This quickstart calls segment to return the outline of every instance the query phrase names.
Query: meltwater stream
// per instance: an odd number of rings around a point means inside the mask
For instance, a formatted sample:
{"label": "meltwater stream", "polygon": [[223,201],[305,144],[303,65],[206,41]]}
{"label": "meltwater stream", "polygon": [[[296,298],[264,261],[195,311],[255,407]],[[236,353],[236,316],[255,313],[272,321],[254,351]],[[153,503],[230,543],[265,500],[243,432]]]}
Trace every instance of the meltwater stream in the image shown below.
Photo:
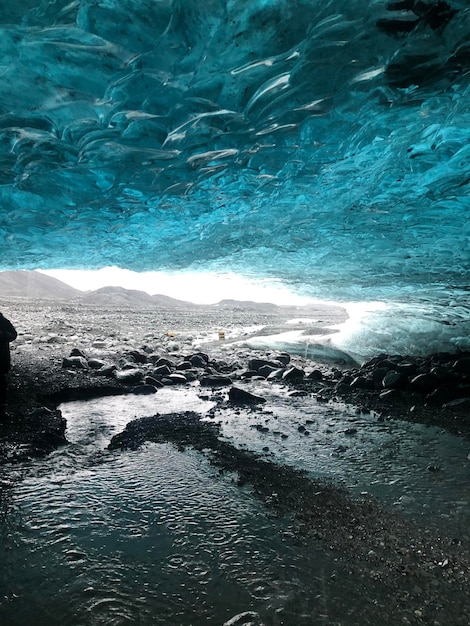
{"label": "meltwater stream", "polygon": [[[0,578],[0,623],[9,626],[47,626],[146,625],[187,626],[237,624],[304,626],[315,624],[392,624],[394,619],[379,614],[371,601],[369,618],[364,618],[364,598],[355,581],[338,575],[336,559],[312,541],[298,542],[289,531],[289,520],[273,517],[247,489],[241,489],[229,475],[221,475],[202,455],[191,450],[182,452],[167,444],[149,444],[134,452],[107,452],[109,439],[135,417],[184,410],[207,412],[215,405],[199,397],[197,387],[183,390],[165,389],[152,396],[122,396],[62,405],[70,444],[46,458],[4,469],[1,514],[2,564]],[[262,390],[268,401],[260,411],[217,411],[210,419],[220,420],[223,436],[280,462],[302,467],[313,475],[330,477],[360,493],[365,491],[412,515],[425,515],[427,524],[444,525],[449,533],[466,533],[470,519],[470,499],[466,493],[470,466],[468,444],[435,429],[397,422],[380,422],[373,416],[354,415],[344,407],[324,406],[302,398],[288,397],[284,389],[266,385]]]}

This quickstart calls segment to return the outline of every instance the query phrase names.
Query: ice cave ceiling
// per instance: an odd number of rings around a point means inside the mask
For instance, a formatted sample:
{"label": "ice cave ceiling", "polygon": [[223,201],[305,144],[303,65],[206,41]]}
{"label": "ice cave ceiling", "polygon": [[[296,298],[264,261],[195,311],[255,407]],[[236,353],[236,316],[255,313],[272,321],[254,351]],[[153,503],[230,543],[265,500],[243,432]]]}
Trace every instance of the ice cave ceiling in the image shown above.
{"label": "ice cave ceiling", "polygon": [[94,268],[112,264],[136,270],[197,267],[218,268],[276,277],[311,288],[311,294],[345,298],[398,296],[405,294],[464,294],[469,283],[470,135],[470,11],[467,0],[127,0],[2,0],[0,4],[0,235],[2,268]]}

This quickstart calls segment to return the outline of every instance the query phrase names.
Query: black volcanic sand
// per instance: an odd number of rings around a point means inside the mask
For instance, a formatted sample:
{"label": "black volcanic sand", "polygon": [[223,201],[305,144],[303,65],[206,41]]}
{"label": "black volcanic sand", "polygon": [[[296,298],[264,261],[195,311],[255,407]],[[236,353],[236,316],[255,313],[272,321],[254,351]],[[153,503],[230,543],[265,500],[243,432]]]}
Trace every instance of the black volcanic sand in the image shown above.
{"label": "black volcanic sand", "polygon": [[[374,411],[378,419],[404,419],[440,427],[465,438],[470,438],[470,353],[432,355],[427,359],[383,354],[357,369],[311,362],[272,351],[260,352],[213,340],[221,328],[228,338],[243,339],[246,327],[280,326],[279,312],[204,309],[135,311],[126,309],[82,307],[67,303],[28,303],[17,300],[4,305],[2,310],[16,325],[20,335],[13,349],[7,421],[0,425],[0,465],[46,454],[66,443],[65,423],[56,407],[64,400],[90,398],[108,394],[149,393],[162,385],[183,384],[198,381],[218,403],[218,410],[237,402],[249,404],[254,412],[263,398],[236,396],[227,401],[226,390],[243,388],[243,381],[269,375],[295,392],[311,394],[312,402],[345,402],[365,412]],[[365,623],[372,603],[383,624],[428,624],[456,626],[470,623],[470,600],[467,593],[470,576],[469,537],[446,537],[404,518],[372,499],[357,499],[330,482],[312,479],[299,470],[280,465],[221,440],[217,424],[201,420],[198,414],[187,412],[133,420],[110,444],[110,449],[136,449],[146,441],[169,442],[184,450],[188,445],[206,454],[221,473],[232,472],[239,484],[248,488],[275,514],[291,520],[293,540],[301,542],[314,538],[337,558],[338,568],[327,585],[349,577],[365,595],[363,622],[357,606],[353,623]],[[207,343],[197,343],[201,336]]]}

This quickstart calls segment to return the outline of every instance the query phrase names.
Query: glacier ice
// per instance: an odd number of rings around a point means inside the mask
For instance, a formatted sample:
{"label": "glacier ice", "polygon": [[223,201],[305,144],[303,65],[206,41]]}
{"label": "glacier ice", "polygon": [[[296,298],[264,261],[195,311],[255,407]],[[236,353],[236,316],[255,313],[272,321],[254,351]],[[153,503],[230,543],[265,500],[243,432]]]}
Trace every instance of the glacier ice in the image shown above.
{"label": "glacier ice", "polygon": [[163,0],[2,0],[0,11],[0,236],[3,268],[96,268],[111,264],[136,270],[202,268],[281,278],[310,296],[355,300],[379,299],[414,304],[459,327],[469,288],[470,130],[470,10],[464,0]]}

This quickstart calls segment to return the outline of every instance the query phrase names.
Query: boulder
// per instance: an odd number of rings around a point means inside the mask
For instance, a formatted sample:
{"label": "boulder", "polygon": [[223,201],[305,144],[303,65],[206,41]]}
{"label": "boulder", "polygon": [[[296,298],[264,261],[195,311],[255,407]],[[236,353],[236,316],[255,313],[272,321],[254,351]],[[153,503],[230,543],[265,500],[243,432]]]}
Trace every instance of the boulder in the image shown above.
{"label": "boulder", "polygon": [[200,385],[204,387],[218,387],[227,386],[232,384],[231,378],[221,375],[215,374],[211,374],[202,377],[200,381]]}
{"label": "boulder", "polygon": [[265,359],[253,358],[248,361],[248,369],[250,370],[259,371],[262,367],[266,366],[270,366],[274,369],[278,369],[280,364],[273,361],[270,361]]}
{"label": "boulder", "polygon": [[174,366],[174,362],[169,359],[162,357],[160,357],[155,361],[155,365],[158,367],[165,366],[165,365],[170,368],[173,368]]}
{"label": "boulder", "polygon": [[263,377],[266,378],[273,372],[278,370],[280,368],[269,365],[265,365],[261,367],[257,370],[258,374]]}
{"label": "boulder", "polygon": [[189,356],[186,359],[192,366],[197,368],[201,368],[205,367],[208,363],[209,362],[209,358],[207,354],[200,352],[201,353],[196,353]]}
{"label": "boulder", "polygon": [[154,386],[150,384],[143,384],[135,386],[131,389],[131,393],[137,395],[149,395],[153,394],[157,392],[157,387]]}
{"label": "boulder", "polygon": [[270,381],[277,380],[281,380],[285,369],[281,368],[280,368],[273,371],[268,375],[267,380]]}
{"label": "boulder", "polygon": [[287,381],[291,381],[300,380],[304,378],[305,374],[304,370],[300,368],[295,367],[291,367],[282,374],[282,380]]}
{"label": "boulder", "polygon": [[373,386],[374,386],[372,381],[362,376],[357,376],[350,382],[349,386],[354,389],[360,389],[364,390],[373,388]]}
{"label": "boulder", "polygon": [[157,367],[152,370],[151,375],[156,378],[162,378],[170,375],[171,373],[171,369],[165,364],[164,364]]}
{"label": "boulder", "polygon": [[104,361],[100,359],[96,358],[91,358],[89,359],[88,360],[88,366],[92,369],[96,370],[101,369],[107,365],[108,364]]}
{"label": "boulder", "polygon": [[190,361],[185,360],[181,362],[176,364],[175,369],[178,371],[183,371],[191,369],[193,366]]}
{"label": "boulder", "polygon": [[462,357],[456,360],[452,365],[452,370],[455,372],[466,374],[470,374],[470,356],[465,356],[467,357]]}
{"label": "boulder", "polygon": [[86,359],[87,358],[86,355],[81,349],[77,348],[73,348],[70,353],[70,357],[82,357]]}
{"label": "boulder", "polygon": [[323,374],[320,370],[316,369],[312,371],[307,375],[307,379],[309,380],[318,382],[323,380]]}
{"label": "boulder", "polygon": [[133,350],[129,352],[127,356],[129,356],[136,363],[142,364],[147,363],[148,359],[148,355],[144,352],[139,350]]}
{"label": "boulder", "polygon": [[114,373],[115,378],[120,382],[127,384],[140,382],[143,378],[143,371],[138,368],[133,369],[121,370],[116,370]]}
{"label": "boulder", "polygon": [[287,353],[281,353],[276,357],[276,361],[279,361],[282,365],[287,366],[290,362],[291,358],[289,354]]}
{"label": "boulder", "polygon": [[394,370],[389,370],[383,378],[382,382],[382,386],[386,389],[400,389],[404,387],[407,383],[407,379],[406,375],[401,372]]}
{"label": "boulder", "polygon": [[88,362],[86,358],[82,356],[72,356],[70,357],[64,357],[62,361],[62,368],[86,369],[88,369]]}
{"label": "boulder", "polygon": [[181,384],[185,384],[188,382],[186,376],[182,374],[178,373],[173,373],[168,376],[167,376],[161,381],[166,384],[177,385]]}
{"label": "boulder", "polygon": [[420,374],[415,377],[410,381],[410,385],[413,390],[422,393],[429,393],[436,389],[439,383],[439,380],[435,374],[430,372]]}
{"label": "boulder", "polygon": [[229,401],[234,404],[251,405],[265,403],[266,399],[262,397],[253,394],[245,390],[241,389],[237,387],[232,387],[229,391]]}
{"label": "boulder", "polygon": [[98,370],[94,371],[97,375],[110,377],[114,376],[114,373],[117,369],[116,365],[112,364],[110,364],[102,367]]}
{"label": "boulder", "polygon": [[151,376],[145,376],[144,380],[144,384],[152,386],[158,389],[158,388],[162,388],[164,386],[162,382],[159,380]]}
{"label": "boulder", "polygon": [[396,368],[397,371],[400,372],[408,377],[416,375],[418,371],[418,367],[416,363],[407,361],[404,361],[400,363],[397,363]]}

